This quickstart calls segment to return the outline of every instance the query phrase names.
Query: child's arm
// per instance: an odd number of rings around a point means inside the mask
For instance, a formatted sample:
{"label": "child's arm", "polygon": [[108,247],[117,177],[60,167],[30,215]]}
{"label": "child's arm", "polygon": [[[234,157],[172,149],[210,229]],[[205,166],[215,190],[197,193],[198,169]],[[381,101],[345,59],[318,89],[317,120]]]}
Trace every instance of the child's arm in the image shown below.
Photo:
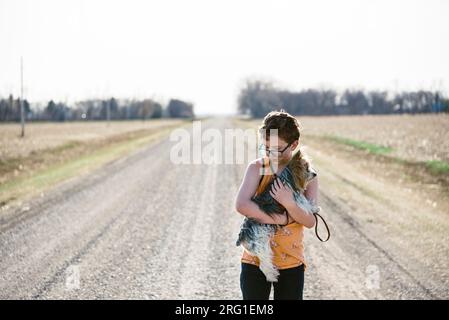
{"label": "child's arm", "polygon": [[[302,224],[308,228],[313,228],[316,222],[315,217],[311,214],[305,211],[294,203],[291,205],[287,205],[287,210],[292,218],[296,221]],[[317,204],[318,190],[318,177],[316,176],[309,182],[305,191],[304,196],[310,201]]]}
{"label": "child's arm", "polygon": [[[316,221],[314,215],[304,210],[300,206],[299,207],[294,199],[292,190],[281,182],[278,177],[273,184],[270,193],[272,197],[285,207],[288,212],[290,217],[295,221],[302,224],[308,228],[314,227]],[[309,197],[316,196],[318,187],[317,178],[316,176],[307,186]]]}
{"label": "child's arm", "polygon": [[243,181],[239,189],[237,196],[235,200],[235,207],[236,211],[245,216],[249,218],[253,218],[260,223],[269,224],[286,224],[288,215],[276,214],[273,215],[273,218],[268,215],[260,209],[256,203],[251,200],[252,197],[255,193],[259,183],[260,177],[260,166],[257,162],[257,160],[250,162],[247,168],[245,174]]}

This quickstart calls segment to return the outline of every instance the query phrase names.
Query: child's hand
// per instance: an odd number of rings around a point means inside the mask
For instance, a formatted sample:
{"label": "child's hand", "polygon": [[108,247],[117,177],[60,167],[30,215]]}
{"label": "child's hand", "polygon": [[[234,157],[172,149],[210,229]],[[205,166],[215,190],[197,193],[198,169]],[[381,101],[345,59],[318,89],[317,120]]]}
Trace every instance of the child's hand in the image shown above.
{"label": "child's hand", "polygon": [[270,191],[270,195],[277,201],[286,208],[287,208],[295,204],[294,195],[293,197],[293,192],[288,186],[284,185],[280,179],[276,178],[274,182]]}

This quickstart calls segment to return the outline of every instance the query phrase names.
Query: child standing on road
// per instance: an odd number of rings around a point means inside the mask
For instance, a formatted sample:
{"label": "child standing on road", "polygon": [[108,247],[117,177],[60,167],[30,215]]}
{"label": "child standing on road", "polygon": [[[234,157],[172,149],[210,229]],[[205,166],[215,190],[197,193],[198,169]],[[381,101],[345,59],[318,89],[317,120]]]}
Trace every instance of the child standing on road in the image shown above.
{"label": "child standing on road", "polygon": [[[280,225],[270,242],[273,253],[273,262],[280,272],[277,282],[268,282],[265,276],[259,268],[259,259],[244,250],[241,259],[240,286],[244,300],[269,300],[272,283],[274,287],[274,299],[303,299],[304,273],[306,266],[304,255],[303,234],[304,227],[313,228],[316,222],[314,215],[303,210],[296,204],[291,190],[281,182],[273,184],[271,192],[272,197],[286,208],[288,215],[275,214],[273,218],[264,213],[251,199],[258,190],[260,186],[262,168],[267,166],[267,160],[276,163],[277,173],[281,172],[292,157],[292,153],[299,145],[300,132],[298,120],[282,109],[267,114],[260,129],[265,139],[263,147],[268,157],[259,158],[251,162],[247,168],[236,198],[236,210],[244,216],[254,219],[260,223]],[[317,204],[318,186],[318,178],[317,175],[308,183],[304,196]],[[270,129],[277,129],[277,139],[269,139]]]}

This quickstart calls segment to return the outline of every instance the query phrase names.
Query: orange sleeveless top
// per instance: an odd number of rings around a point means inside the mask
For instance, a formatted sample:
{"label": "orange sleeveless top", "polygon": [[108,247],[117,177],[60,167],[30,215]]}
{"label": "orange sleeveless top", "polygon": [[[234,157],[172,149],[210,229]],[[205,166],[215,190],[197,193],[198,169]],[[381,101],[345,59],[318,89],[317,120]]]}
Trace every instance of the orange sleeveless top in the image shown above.
{"label": "orange sleeveless top", "polygon": [[[304,264],[304,268],[306,269],[306,264],[304,256],[304,247],[303,243],[304,235],[303,231],[304,227],[303,225],[295,221],[283,226],[277,226],[275,233],[270,240],[270,245],[273,252],[273,263],[279,270],[296,267]],[[260,262],[258,258],[250,254],[243,247],[243,253],[241,258],[241,262],[259,266]],[[267,174],[267,171],[265,170],[261,181],[256,191],[256,195],[263,191],[273,178],[271,172]],[[267,168],[269,158],[264,158],[264,168]]]}

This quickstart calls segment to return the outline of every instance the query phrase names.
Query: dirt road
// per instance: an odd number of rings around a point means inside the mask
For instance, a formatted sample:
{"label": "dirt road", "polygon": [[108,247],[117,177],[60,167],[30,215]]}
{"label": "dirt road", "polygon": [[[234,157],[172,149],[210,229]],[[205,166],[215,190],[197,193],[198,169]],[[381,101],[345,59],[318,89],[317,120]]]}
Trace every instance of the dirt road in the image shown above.
{"label": "dirt road", "polygon": [[[88,176],[68,181],[49,194],[28,204],[30,210],[5,213],[0,222],[0,299],[21,298],[44,299],[50,298],[159,299],[240,299],[239,278],[241,249],[234,245],[242,217],[233,209],[233,201],[247,165],[175,165],[170,160],[170,147],[176,143],[166,139],[149,146],[127,158],[115,161]],[[348,174],[342,175],[350,167],[345,161],[333,158],[318,148],[310,148],[320,174],[320,188],[319,203],[334,233],[329,243],[318,243],[311,230],[307,231],[305,252],[310,265],[305,277],[305,299],[380,298],[448,298],[448,238],[441,239],[440,258],[434,259],[430,268],[424,254],[420,260],[419,248],[409,248],[410,252],[397,245],[396,241],[389,242],[389,228],[383,228],[384,216],[371,223],[363,223],[368,219],[372,219],[386,200],[376,199],[358,190],[357,183],[375,187],[375,177],[364,175],[362,169],[352,168]],[[235,124],[230,118],[215,118],[202,122],[202,128],[216,128],[222,131]],[[356,215],[359,205],[365,206],[368,215]],[[346,203],[344,193],[354,196],[353,202]]]}

